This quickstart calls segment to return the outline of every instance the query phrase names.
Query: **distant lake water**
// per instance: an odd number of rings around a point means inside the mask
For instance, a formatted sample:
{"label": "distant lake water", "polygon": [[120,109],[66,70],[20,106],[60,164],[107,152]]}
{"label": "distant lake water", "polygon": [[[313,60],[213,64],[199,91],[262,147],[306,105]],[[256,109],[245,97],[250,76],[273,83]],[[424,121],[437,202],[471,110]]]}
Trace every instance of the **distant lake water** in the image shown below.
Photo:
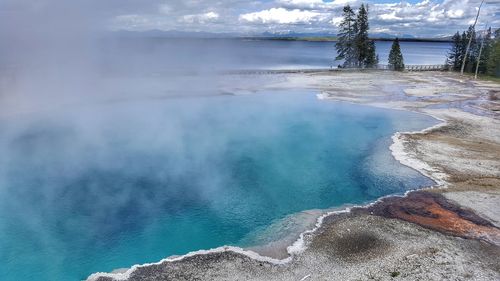
{"label": "distant lake water", "polygon": [[[445,64],[446,58],[451,46],[451,44],[447,42],[400,42],[405,64],[414,65],[441,64]],[[388,58],[392,42],[382,41],[376,43],[377,52],[380,59],[380,63],[384,64],[388,64]]]}
{"label": "distant lake water", "polygon": [[[119,40],[106,45],[104,58],[111,68],[126,69],[137,69],[160,72],[174,68],[183,70],[266,69],[289,69],[322,68],[336,67],[340,62],[333,59],[337,56],[334,42],[316,42],[272,40],[215,39],[170,39],[150,38],[132,39],[128,38]],[[444,64],[451,45],[445,42],[401,42],[401,47],[405,64]],[[381,64],[387,64],[389,52],[392,42],[382,41],[375,43]],[[132,59],[126,61],[127,57]]]}

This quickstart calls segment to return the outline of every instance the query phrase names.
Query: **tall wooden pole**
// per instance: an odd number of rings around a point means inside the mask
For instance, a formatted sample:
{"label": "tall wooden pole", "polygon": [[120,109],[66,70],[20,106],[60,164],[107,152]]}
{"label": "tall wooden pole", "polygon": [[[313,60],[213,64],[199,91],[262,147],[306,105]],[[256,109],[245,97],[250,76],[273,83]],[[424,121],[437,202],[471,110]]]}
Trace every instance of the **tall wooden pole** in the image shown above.
{"label": "tall wooden pole", "polygon": [[[474,33],[472,33],[469,39],[465,54],[462,64],[461,69],[461,75],[463,75],[466,61],[467,60],[468,54]],[[473,31],[475,30],[475,26],[477,22],[480,12],[482,4],[483,4],[484,0],[482,0],[482,1],[480,5],[476,16],[475,21],[473,25]]]}

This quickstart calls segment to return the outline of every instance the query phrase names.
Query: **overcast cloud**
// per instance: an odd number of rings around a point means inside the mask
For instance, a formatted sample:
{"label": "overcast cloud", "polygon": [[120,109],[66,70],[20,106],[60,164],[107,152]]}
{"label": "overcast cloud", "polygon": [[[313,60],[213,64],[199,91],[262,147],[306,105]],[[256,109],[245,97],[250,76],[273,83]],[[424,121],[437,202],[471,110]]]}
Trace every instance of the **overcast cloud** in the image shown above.
{"label": "overcast cloud", "polygon": [[[340,20],[342,6],[349,4],[356,8],[363,2],[370,4],[370,16],[372,27],[372,32],[382,32],[394,34],[410,34],[416,36],[434,36],[447,35],[466,28],[474,19],[480,0],[460,0],[384,1],[336,0],[332,1],[318,0],[299,0],[249,1],[230,0],[208,1],[189,0],[191,1],[167,1],[153,4],[156,8],[150,8],[148,13],[137,12],[118,15],[112,18],[109,26],[114,29],[137,30],[170,30],[247,33],[276,32],[336,32],[336,26]],[[489,0],[483,7],[479,24],[479,28],[487,23],[495,27],[500,27],[500,0]]]}
{"label": "overcast cloud", "polygon": [[[27,17],[49,20],[54,13],[63,15],[62,19],[75,22],[79,20],[83,24],[102,29],[139,31],[154,30],[200,31],[209,32],[251,34],[265,32],[336,32],[336,26],[340,20],[342,7],[347,3],[357,8],[362,2],[370,4],[370,16],[372,32],[382,32],[394,34],[409,34],[421,37],[447,35],[466,28],[473,20],[480,0],[428,0],[414,1],[372,0],[367,1],[349,0],[258,0],[251,1],[241,0],[218,0],[214,1],[188,0],[78,0],[71,1],[51,0],[30,1],[25,0],[0,0],[0,24],[12,30],[34,27],[23,25],[27,22],[32,23]],[[483,6],[479,24],[479,28],[487,24],[500,28],[500,0],[486,0],[487,4]],[[41,28],[51,26],[42,23]],[[76,26],[73,22],[70,26]]]}

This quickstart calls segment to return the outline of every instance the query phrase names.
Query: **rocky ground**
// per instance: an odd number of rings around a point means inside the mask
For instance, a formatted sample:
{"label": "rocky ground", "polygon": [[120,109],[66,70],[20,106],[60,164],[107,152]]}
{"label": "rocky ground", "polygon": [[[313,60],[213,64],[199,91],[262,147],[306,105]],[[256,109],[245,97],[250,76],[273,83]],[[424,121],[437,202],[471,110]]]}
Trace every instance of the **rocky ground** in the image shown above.
{"label": "rocky ground", "polygon": [[[441,125],[420,132],[395,134],[392,148],[395,158],[433,178],[439,184],[434,189],[409,193],[406,197],[391,197],[365,208],[354,208],[351,212],[327,215],[319,227],[302,235],[304,248],[290,248],[291,256],[281,261],[260,257],[252,253],[221,248],[212,253],[195,254],[179,259],[165,260],[155,264],[139,266],[121,273],[92,275],[89,280],[471,280],[500,280],[500,87],[498,83],[472,80],[453,73],[435,72],[401,73],[374,71],[360,72],[329,72],[281,75],[268,81],[260,77],[257,89],[318,89],[321,98],[368,104],[375,106],[416,111],[431,115],[443,121]],[[225,89],[225,92],[237,92],[237,89]]]}

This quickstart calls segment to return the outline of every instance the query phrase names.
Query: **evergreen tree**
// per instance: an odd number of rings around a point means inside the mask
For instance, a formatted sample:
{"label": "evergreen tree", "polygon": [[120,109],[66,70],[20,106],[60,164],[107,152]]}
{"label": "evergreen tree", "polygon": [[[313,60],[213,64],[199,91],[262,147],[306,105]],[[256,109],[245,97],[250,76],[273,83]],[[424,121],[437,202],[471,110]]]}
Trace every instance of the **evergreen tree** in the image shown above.
{"label": "evergreen tree", "polygon": [[460,53],[460,64],[462,64],[462,62],[464,59],[467,46],[468,42],[467,35],[465,31],[463,31],[461,36]]}
{"label": "evergreen tree", "polygon": [[378,63],[378,55],[376,55],[376,51],[375,42],[372,40],[371,39],[368,43],[367,57],[365,62],[365,66],[368,67],[375,67]]}
{"label": "evergreen tree", "polygon": [[461,37],[459,32],[457,31],[455,35],[454,34],[452,38],[453,44],[452,42],[452,47],[449,53],[448,52],[447,64],[451,66],[453,70],[458,71],[460,70],[461,66],[463,53],[462,50]]}
{"label": "evergreen tree", "polygon": [[356,21],[356,26],[357,32],[355,40],[356,52],[357,63],[359,67],[374,67],[377,63],[375,44],[373,41],[369,40],[368,33],[369,28],[368,15],[368,6],[362,4],[359,9]]}
{"label": "evergreen tree", "polygon": [[[484,33],[486,34],[481,35],[479,39],[478,40],[478,46],[480,50],[480,57],[476,58],[479,60],[479,71],[477,72],[484,74],[487,72],[487,63],[490,56],[490,52],[492,47],[492,32],[491,27]],[[481,51],[481,47],[482,45],[482,49]]]}
{"label": "evergreen tree", "polygon": [[495,33],[495,38],[496,39],[492,40],[490,54],[488,59],[487,68],[487,74],[493,76],[500,77],[500,29],[497,29]]}
{"label": "evergreen tree", "polygon": [[355,41],[356,47],[356,53],[357,63],[359,67],[365,67],[369,56],[371,53],[369,43],[368,31],[369,29],[368,16],[368,12],[363,3],[360,8],[358,13],[356,22],[357,32]]}
{"label": "evergreen tree", "polygon": [[[474,73],[476,69],[478,60],[479,64],[478,73],[481,73],[489,75],[500,76],[500,29],[495,31],[495,36],[492,36],[492,31],[490,27],[486,32],[486,33],[478,37],[473,27],[474,26],[469,26],[468,30],[460,35],[458,32],[452,37],[453,43],[447,58],[447,63],[456,71],[460,70],[465,54],[469,38],[472,38],[468,56],[465,65],[465,71],[468,72]],[[481,49],[481,45],[483,45],[482,51]]]}
{"label": "evergreen tree", "polygon": [[353,67],[357,65],[356,50],[356,46],[354,40],[356,36],[357,29],[356,28],[356,16],[354,12],[350,6],[346,5],[343,9],[343,19],[339,26],[338,40],[335,46],[337,50],[338,55],[336,59],[339,60],[344,60],[343,67]]}
{"label": "evergreen tree", "polygon": [[369,40],[368,33],[369,28],[368,17],[368,6],[362,4],[357,15],[348,4],[343,8],[343,19],[339,27],[338,40],[336,44],[337,54],[338,52],[337,60],[344,59],[344,67],[372,67],[378,65],[378,58],[376,54],[375,44],[374,41]]}
{"label": "evergreen tree", "polygon": [[397,71],[401,71],[405,69],[404,62],[403,55],[402,55],[398,38],[396,38],[393,42],[390,52],[389,57],[389,64],[390,68]]}
{"label": "evergreen tree", "polygon": [[473,72],[475,66],[478,53],[476,34],[473,26],[472,25],[468,28],[467,32],[464,32],[462,36],[462,49],[463,47],[462,53],[463,53],[462,57],[462,61],[463,61],[467,47],[469,39],[470,38],[472,37],[471,45],[470,46],[469,51],[465,64],[465,71],[468,72]]}

